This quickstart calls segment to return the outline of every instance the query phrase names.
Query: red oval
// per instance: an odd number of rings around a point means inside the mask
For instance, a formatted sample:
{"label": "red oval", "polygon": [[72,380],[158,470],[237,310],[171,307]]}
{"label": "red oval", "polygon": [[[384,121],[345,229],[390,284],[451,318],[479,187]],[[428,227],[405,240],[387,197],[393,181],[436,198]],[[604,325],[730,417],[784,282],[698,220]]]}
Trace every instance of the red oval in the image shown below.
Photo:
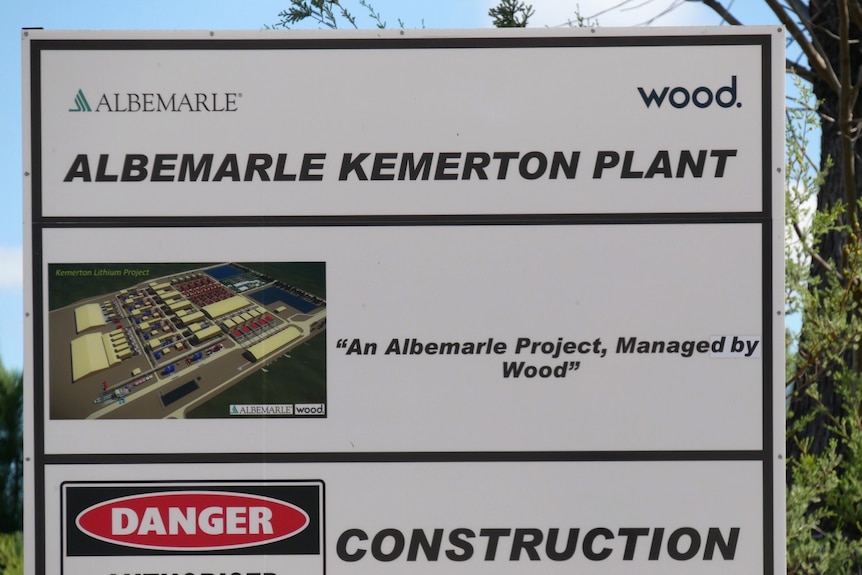
{"label": "red oval", "polygon": [[268,544],[288,538],[304,530],[310,522],[308,514],[300,508],[284,501],[258,495],[211,491],[172,491],[122,497],[99,503],[84,510],[75,518],[78,528],[91,537],[114,544],[144,549],[186,551],[205,551],[231,549]]}

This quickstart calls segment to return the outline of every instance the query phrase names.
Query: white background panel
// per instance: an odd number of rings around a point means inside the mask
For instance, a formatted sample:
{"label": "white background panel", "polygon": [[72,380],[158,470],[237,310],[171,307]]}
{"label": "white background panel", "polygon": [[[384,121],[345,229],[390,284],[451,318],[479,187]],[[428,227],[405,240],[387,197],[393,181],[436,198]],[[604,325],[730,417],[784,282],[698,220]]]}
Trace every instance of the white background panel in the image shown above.
{"label": "white background panel", "polygon": [[[471,573],[569,573],[658,575],[663,574],[722,574],[763,572],[763,497],[760,486],[760,462],[514,462],[476,463],[373,463],[202,465],[67,465],[46,467],[47,524],[60,525],[59,487],[63,481],[110,481],[239,480],[253,478],[323,480],[325,487],[324,527],[327,575],[354,573]],[[546,534],[553,527],[567,534],[569,528],[580,528],[579,546],[571,560],[550,561],[542,544],[538,549],[541,559],[531,562],[523,552],[518,561],[509,560],[513,537],[501,537],[494,559],[485,561],[486,538],[472,537],[473,557],[460,563],[446,559],[427,561],[423,555],[409,563],[403,554],[388,563],[374,559],[370,552],[356,563],[339,559],[336,548],[339,537],[352,528],[368,533],[369,541],[350,540],[348,551],[371,547],[371,539],[383,529],[397,529],[409,537],[414,529],[444,530],[443,550],[452,549],[447,534],[460,527],[477,533],[484,529],[540,529]],[[666,552],[671,532],[687,526],[704,535],[714,526],[727,536],[731,527],[740,529],[733,559],[723,559],[718,552],[712,560],[704,561],[702,552],[687,561],[672,559]],[[107,564],[124,572],[145,572],[154,565],[164,572],[219,572],[209,558],[130,559],[111,564],[108,559],[93,557],[87,571],[67,571],[64,575],[108,573]],[[611,555],[603,561],[592,561],[583,556],[583,536],[594,528],[607,528],[616,535],[613,539],[596,539],[594,549],[611,548]],[[48,529],[46,536],[47,567],[55,573],[60,560],[60,529]],[[650,528],[650,535],[638,538],[632,559],[624,561],[625,538],[618,535],[619,528]],[[655,527],[666,529],[660,557],[651,561],[648,557]],[[273,558],[267,568],[279,575],[288,573]],[[230,557],[219,563],[227,569],[244,563]]]}
{"label": "white background panel", "polygon": [[[269,50],[233,49],[209,50],[204,42],[192,50],[46,50],[41,52],[42,172],[43,213],[47,216],[156,216],[488,213],[511,213],[757,211],[762,209],[763,140],[761,47],[716,45],[489,48],[401,48],[396,42],[381,49]],[[286,153],[295,172],[304,153],[326,153],[321,182],[63,182],[77,154],[90,154],[94,178],[99,154],[111,154],[108,173],[119,174],[123,154],[215,154],[216,162],[225,154]],[[338,181],[342,157],[346,153],[533,152],[581,152],[577,178],[523,180],[513,162],[506,179],[496,179],[498,162],[491,164],[488,181]],[[675,174],[680,150],[736,150],[721,178],[715,177],[716,160],[710,157],[703,178],[622,178],[622,164],[595,180],[592,172],[599,151],[633,152],[632,171],[646,171],[658,151],[667,150]],[[237,112],[112,113],[99,104],[103,94],[113,103],[113,94],[184,94],[236,92]],[[713,94],[736,85],[735,105],[675,108],[667,102],[647,108],[638,90],[684,89],[690,94],[702,86]],[[80,89],[95,112],[70,113]],[[400,31],[400,36],[417,39],[424,31]],[[565,35],[590,35],[592,31],[574,29]],[[519,82],[510,82],[511,70],[518,70]]]}
{"label": "white background panel", "polygon": [[[362,227],[233,229],[227,234],[217,229],[46,229],[43,236],[44,263],[145,263],[153,260],[187,262],[323,261],[327,272],[327,419],[152,421],[46,421],[46,453],[116,452],[118,435],[124,452],[393,451],[762,449],[762,353],[746,358],[717,358],[707,354],[616,354],[619,339],[700,341],[720,336],[752,336],[763,346],[760,225],[723,225]],[[508,351],[501,355],[385,355],[391,340],[408,338],[429,342],[504,341]],[[518,338],[556,342],[558,338],[579,342],[600,340],[607,356],[576,354],[559,358],[515,352]],[[503,364],[515,360],[539,366],[579,360],[579,367],[562,378],[504,378]],[[346,354],[339,340],[379,344],[375,355]],[[51,353],[46,336],[45,359]]]}

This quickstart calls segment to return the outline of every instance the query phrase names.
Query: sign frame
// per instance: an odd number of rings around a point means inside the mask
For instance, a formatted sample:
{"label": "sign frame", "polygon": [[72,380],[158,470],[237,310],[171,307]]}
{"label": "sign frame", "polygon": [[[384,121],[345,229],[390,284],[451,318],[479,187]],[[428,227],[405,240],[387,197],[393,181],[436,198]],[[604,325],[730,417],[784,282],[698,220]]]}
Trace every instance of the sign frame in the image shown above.
{"label": "sign frame", "polygon": [[[23,31],[24,78],[25,382],[26,557],[28,573],[45,573],[49,509],[59,503],[45,474],[68,467],[129,469],[138,464],[254,466],[267,463],[290,466],[317,463],[352,463],[362,467],[411,462],[456,466],[476,462],[622,462],[636,463],[707,462],[758,462],[761,466],[761,483],[753,488],[762,500],[762,572],[767,575],[783,572],[784,562],[783,215],[783,29],[774,27],[700,29],[600,29],[526,31],[385,31],[345,33],[297,32],[127,32]],[[760,358],[761,444],[760,448],[712,449],[483,449],[359,450],[335,449],[275,451],[264,450],[160,452],[143,448],[84,452],[52,444],[47,406],[50,376],[44,343],[48,337],[48,266],[59,263],[50,259],[50,234],[98,233],[127,228],[144,230],[333,229],[489,229],[506,226],[644,228],[651,226],[724,226],[753,226],[759,230],[760,292]],[[462,208],[448,200],[438,209],[410,212],[405,204],[384,204],[388,191],[372,201],[368,211],[346,212],[314,203],[308,211],[262,210],[262,202],[237,216],[208,210],[202,215],[169,216],[156,211],[138,216],[123,212],[117,205],[87,211],[105,198],[99,190],[94,203],[58,201],[56,162],[44,137],[52,128],[46,107],[52,92],[48,55],[120,51],[146,53],[156,50],[199,52],[231,51],[335,53],[349,49],[371,55],[446,51],[515,53],[540,49],[568,50],[626,48],[682,49],[705,46],[716,49],[742,47],[758,50],[760,70],[756,111],[759,139],[758,192],[735,208],[673,209],[671,202],[656,210],[616,210],[588,204],[551,209],[553,196],[534,211],[517,199],[488,207],[480,201]],[[65,164],[66,176],[80,190],[96,189],[80,164]],[[324,177],[321,157],[304,157],[302,174]],[[437,158],[442,181],[453,175],[444,158]],[[729,157],[719,150],[714,167],[716,178]],[[325,344],[334,357],[337,341],[351,336],[341,332]],[[706,104],[690,88],[684,104]],[[330,573],[340,572],[333,557],[326,561],[327,547],[323,558]],[[668,85],[672,107],[684,108]],[[75,98],[73,108],[95,105]],[[718,90],[711,89],[709,104],[716,102]],[[597,157],[592,180],[598,180],[599,161]],[[521,176],[530,180],[532,163]],[[657,158],[649,168],[664,169]],[[323,535],[328,547],[337,537]],[[387,166],[391,158],[383,157],[378,165]],[[727,337],[756,337],[747,332]],[[602,181],[590,184],[601,192]],[[106,178],[116,175],[105,167]],[[579,178],[589,171],[582,165]],[[77,475],[68,481],[86,481]]]}

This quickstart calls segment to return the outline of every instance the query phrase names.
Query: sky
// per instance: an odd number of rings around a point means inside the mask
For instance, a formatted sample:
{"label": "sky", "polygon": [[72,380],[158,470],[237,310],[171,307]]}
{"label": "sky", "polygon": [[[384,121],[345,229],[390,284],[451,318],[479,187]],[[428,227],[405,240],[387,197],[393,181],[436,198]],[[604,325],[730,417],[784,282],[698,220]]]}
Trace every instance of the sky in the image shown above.
{"label": "sky", "polygon": [[[276,23],[279,12],[289,6],[288,0],[257,0],[242,2],[227,0],[154,0],[135,2],[112,0],[0,0],[0,76],[8,80],[0,83],[0,358],[6,367],[23,370],[23,196],[21,86],[21,28],[38,27],[50,30],[177,30],[196,29],[219,30],[257,30]],[[720,25],[722,20],[698,2],[682,0],[530,0],[535,12],[531,20],[532,27],[558,27],[576,19],[577,9],[582,16],[597,20],[600,26],[631,26],[648,24],[665,26]],[[489,28],[492,23],[487,11],[498,2],[491,0],[369,0],[388,27],[397,27],[399,19],[406,28]],[[744,24],[773,24],[778,21],[760,0],[727,0],[734,4],[733,11]],[[342,0],[342,4],[358,16],[360,27],[373,27],[374,23],[356,0]],[[310,23],[302,28],[318,27]]]}

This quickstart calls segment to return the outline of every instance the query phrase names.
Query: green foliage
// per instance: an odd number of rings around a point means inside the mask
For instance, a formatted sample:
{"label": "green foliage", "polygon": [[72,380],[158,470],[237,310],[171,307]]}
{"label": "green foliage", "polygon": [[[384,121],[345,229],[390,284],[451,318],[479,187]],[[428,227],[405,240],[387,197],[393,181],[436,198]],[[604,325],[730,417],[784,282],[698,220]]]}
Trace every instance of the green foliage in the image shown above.
{"label": "green foliage", "polygon": [[8,370],[0,362],[0,533],[8,533],[21,529],[23,521],[23,482],[22,478],[23,464],[23,434],[22,430],[23,402],[23,387],[21,373],[13,370]]}
{"label": "green foliage", "polygon": [[569,27],[577,27],[581,28],[586,27],[596,27],[600,25],[598,19],[585,17],[580,13],[580,8],[579,4],[576,4],[575,15],[575,20],[570,19],[565,23]]}
{"label": "green foliage", "polygon": [[[839,418],[839,424],[833,428],[837,438],[830,441],[826,450],[816,455],[809,452],[804,444],[802,455],[790,463],[793,477],[787,498],[787,547],[788,575],[842,575],[859,572],[862,567],[862,428],[857,410],[855,414]],[[858,402],[858,397],[850,397],[845,404]],[[843,382],[841,388],[846,389]]]}
{"label": "green foliage", "polygon": [[0,534],[0,572],[4,575],[22,575],[24,571],[23,564],[23,534],[20,530],[16,532]]}
{"label": "green foliage", "polygon": [[[788,385],[794,386],[795,393],[817,393],[806,385],[825,373],[833,374],[848,369],[846,363],[847,353],[857,348],[862,334],[857,298],[862,278],[862,259],[857,229],[851,231],[844,221],[846,205],[839,203],[827,208],[817,209],[816,198],[826,172],[834,168],[831,159],[820,169],[810,156],[808,148],[811,136],[819,127],[816,102],[812,102],[810,89],[797,79],[800,96],[787,107],[785,212],[785,306],[787,315],[802,314],[802,329],[796,333],[788,333]],[[819,244],[831,233],[845,234],[849,240],[841,261],[826,261],[818,253]],[[812,263],[816,263],[823,273],[812,275]]]}
{"label": "green foliage", "polygon": [[[802,329],[797,333],[788,333],[788,385],[791,409],[802,397],[815,407],[802,417],[792,418],[787,431],[789,440],[799,448],[799,456],[787,462],[790,476],[787,504],[787,545],[788,575],[842,575],[861,572],[862,566],[862,378],[849,364],[849,358],[858,350],[862,332],[858,302],[862,275],[858,226],[851,230],[845,222],[846,205],[841,204],[818,210],[814,202],[826,171],[833,168],[831,160],[820,170],[808,154],[809,136],[818,129],[818,117],[808,87],[797,81],[801,95],[787,110],[786,233],[786,308],[788,314],[802,314]],[[840,261],[827,261],[817,254],[819,245],[829,234],[844,234],[848,240]],[[826,448],[816,452],[811,448],[812,438],[805,430],[816,417],[824,418],[830,438]],[[835,400],[826,405],[816,382],[823,376],[831,377],[832,387],[824,391],[835,395]],[[812,262],[822,273],[812,274]]]}
{"label": "green foliage", "polygon": [[[281,19],[272,27],[279,28],[288,28],[306,20],[311,20],[326,28],[335,29],[345,27],[360,28],[357,17],[337,0],[290,0],[290,5],[287,10],[281,11],[277,16]],[[380,15],[367,0],[357,0],[357,4],[366,12],[373,25],[379,28],[386,28],[387,24]],[[404,28],[404,23],[398,19],[398,26]]]}
{"label": "green foliage", "polygon": [[[793,482],[787,497],[787,558],[789,575],[842,575],[852,573],[862,553],[862,544],[858,536],[858,508],[858,488],[862,470],[857,462],[848,462],[837,453],[839,443],[833,440],[825,452],[819,455],[805,454],[793,463]],[[841,497],[847,493],[848,487],[851,492],[856,491],[856,499],[844,501]],[[860,436],[858,428],[854,435]]]}
{"label": "green foliage", "polygon": [[499,4],[489,10],[489,14],[493,19],[493,26],[499,28],[527,27],[529,19],[534,13],[532,5],[528,5],[520,0],[501,0]]}
{"label": "green foliage", "polygon": [[[340,0],[289,0],[289,8],[278,13],[279,21],[271,27],[276,28],[289,28],[302,22],[310,20],[325,28],[334,29],[348,27],[356,29],[360,28],[360,23],[354,13],[342,4]],[[525,4],[522,0],[500,0],[499,4],[488,11],[493,20],[493,25],[498,28],[515,27],[526,27],[530,18],[534,13],[532,5]],[[387,23],[368,0],[356,0],[356,4],[365,11],[373,26],[383,29],[387,27]],[[398,26],[404,28],[404,22],[399,19]],[[579,15],[577,19],[583,23]]]}

